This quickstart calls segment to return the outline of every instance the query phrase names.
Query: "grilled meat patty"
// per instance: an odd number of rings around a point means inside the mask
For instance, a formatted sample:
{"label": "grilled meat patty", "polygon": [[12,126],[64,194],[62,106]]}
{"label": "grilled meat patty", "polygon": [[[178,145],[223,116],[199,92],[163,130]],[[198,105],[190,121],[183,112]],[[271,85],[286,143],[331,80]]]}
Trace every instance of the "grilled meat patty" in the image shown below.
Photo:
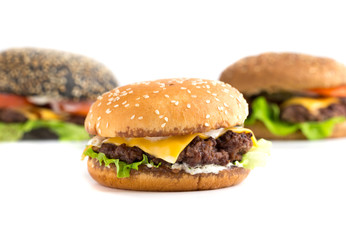
{"label": "grilled meat patty", "polygon": [[[253,133],[235,133],[231,131],[228,131],[217,139],[211,138],[203,139],[197,136],[185,148],[180,154],[177,160],[177,163],[185,163],[191,166],[211,164],[222,165],[226,165],[230,162],[239,161],[242,159],[242,155],[249,151],[253,145],[251,138]],[[115,159],[119,159],[129,164],[135,162],[141,161],[143,158],[143,154],[147,155],[149,160],[153,161],[156,165],[161,162],[164,165],[170,164],[163,160],[146,153],[137,147],[130,147],[123,144],[118,146],[110,143],[103,143],[100,148],[93,147],[93,150],[97,152],[104,153],[108,158]]]}

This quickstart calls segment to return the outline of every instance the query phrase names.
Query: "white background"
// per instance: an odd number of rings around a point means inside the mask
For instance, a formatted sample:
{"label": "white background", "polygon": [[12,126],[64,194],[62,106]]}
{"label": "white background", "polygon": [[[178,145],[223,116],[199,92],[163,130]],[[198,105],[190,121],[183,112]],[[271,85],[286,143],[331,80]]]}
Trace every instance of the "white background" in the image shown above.
{"label": "white background", "polygon": [[[96,184],[87,174],[85,162],[78,161],[85,143],[62,143],[48,142],[0,144],[0,239],[132,239],[136,238],[151,239],[232,239],[345,239],[346,211],[345,182],[346,157],[344,151],[346,139],[310,142],[275,142],[271,159],[266,168],[254,170],[242,184],[236,187],[213,191],[180,193],[145,193],[107,189]],[[115,1],[0,1],[0,51],[12,47],[32,46],[70,51],[92,57],[108,66],[115,74],[121,84],[144,80],[171,77],[196,77],[217,79],[224,68],[242,57],[268,51],[291,51],[331,57],[346,64],[345,35],[346,14],[342,1],[286,1]]]}

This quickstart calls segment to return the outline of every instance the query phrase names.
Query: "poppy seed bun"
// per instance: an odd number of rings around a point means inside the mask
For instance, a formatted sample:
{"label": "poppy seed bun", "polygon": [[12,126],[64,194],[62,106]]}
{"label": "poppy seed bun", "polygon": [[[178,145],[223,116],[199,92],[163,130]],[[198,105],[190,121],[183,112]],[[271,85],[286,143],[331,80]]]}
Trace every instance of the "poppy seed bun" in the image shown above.
{"label": "poppy seed bun", "polygon": [[[250,125],[245,125],[245,127],[249,127],[253,131],[257,138],[262,138],[274,140],[305,140],[307,139],[300,131],[284,136],[275,135],[270,132],[265,126],[262,122],[256,121],[254,124]],[[346,121],[344,121],[344,122],[336,124],[331,135],[326,138],[336,138],[345,137],[346,135]]]}
{"label": "poppy seed bun", "polygon": [[84,100],[95,100],[97,96],[117,86],[116,80],[111,71],[98,62],[86,57],[70,53],[52,50],[31,48],[17,48],[7,50],[0,53],[0,92],[25,96],[42,96],[60,100],[73,100],[77,101]]}
{"label": "poppy seed bun", "polygon": [[265,53],[260,55],[247,57],[240,60],[228,67],[220,76],[221,81],[231,84],[246,96],[255,95],[263,91],[270,93],[281,91],[302,91],[314,88],[323,88],[334,87],[346,84],[346,69],[344,65],[339,63],[332,59],[312,56],[303,54],[287,53]]}
{"label": "poppy seed bun", "polygon": [[205,190],[217,189],[236,185],[242,182],[249,174],[250,170],[242,168],[235,167],[221,171],[217,174],[200,174],[192,175],[181,171],[177,173],[159,168],[152,168],[150,169],[145,166],[141,165],[138,171],[131,170],[130,177],[126,178],[117,178],[115,165],[111,164],[109,168],[102,165],[101,167],[96,159],[89,159],[87,164],[89,173],[95,181],[105,186],[122,189],[145,191],[182,191]]}
{"label": "poppy seed bun", "polygon": [[248,114],[248,106],[242,95],[239,91],[227,84],[217,81],[198,79],[164,79],[160,80],[137,83],[120,87],[103,94],[92,106],[87,116],[85,123],[85,128],[90,134],[105,137],[158,137],[180,135],[205,132],[209,131],[213,129],[224,128],[242,125]]}

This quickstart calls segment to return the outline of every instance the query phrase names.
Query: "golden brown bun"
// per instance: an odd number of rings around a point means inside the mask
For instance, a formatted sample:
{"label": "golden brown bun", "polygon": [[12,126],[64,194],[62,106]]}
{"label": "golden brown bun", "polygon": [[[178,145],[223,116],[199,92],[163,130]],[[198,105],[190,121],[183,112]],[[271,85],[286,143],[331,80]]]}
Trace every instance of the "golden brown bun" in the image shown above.
{"label": "golden brown bun", "polygon": [[[257,139],[258,138],[263,138],[273,140],[306,140],[307,138],[299,131],[289,135],[285,136],[280,136],[272,134],[265,126],[264,124],[256,120],[255,124],[249,125],[245,125],[245,127],[247,127],[251,129],[254,133]],[[339,123],[335,125],[332,135],[326,138],[335,138],[346,137],[346,120],[345,122]]]}
{"label": "golden brown bun", "polygon": [[125,189],[143,191],[182,191],[205,190],[217,189],[236,185],[242,182],[246,178],[250,171],[250,170],[238,167],[231,168],[220,172],[217,174],[200,174],[192,175],[181,171],[175,174],[173,171],[165,170],[161,168],[154,168],[150,169],[145,166],[141,165],[138,171],[134,170],[131,170],[130,177],[126,178],[117,178],[116,173],[116,168],[114,164],[111,164],[109,168],[105,167],[104,165],[100,166],[97,160],[89,158],[88,163],[88,170],[93,179],[104,186],[121,189]]}
{"label": "golden brown bun", "polygon": [[268,92],[287,91],[300,91],[315,88],[323,88],[339,86],[346,84],[346,67],[332,59],[312,56],[303,54],[287,53],[265,53],[260,55],[247,57],[240,60],[227,68],[220,76],[220,80],[230,84],[246,95],[254,95],[264,91]]}
{"label": "golden brown bun", "polygon": [[238,125],[242,125],[248,114],[248,106],[243,96],[239,91],[227,84],[217,81],[198,79],[165,79],[128,85],[117,88],[109,92],[103,94],[92,106],[87,116],[85,123],[85,128],[90,134],[105,137],[153,137],[182,135],[194,133],[206,132],[214,129],[232,127]]}

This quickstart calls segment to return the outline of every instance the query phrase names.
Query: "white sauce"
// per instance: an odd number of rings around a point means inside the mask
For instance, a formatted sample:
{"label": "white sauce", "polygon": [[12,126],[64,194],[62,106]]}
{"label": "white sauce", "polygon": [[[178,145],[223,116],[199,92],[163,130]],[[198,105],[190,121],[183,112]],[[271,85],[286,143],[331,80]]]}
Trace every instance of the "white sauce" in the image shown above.
{"label": "white sauce", "polygon": [[204,173],[211,173],[218,174],[220,171],[231,168],[235,164],[229,163],[225,166],[222,166],[213,164],[201,165],[197,165],[196,167],[192,167],[185,163],[181,163],[183,164],[173,164],[172,167],[173,170],[183,170],[188,173],[192,175]]}

